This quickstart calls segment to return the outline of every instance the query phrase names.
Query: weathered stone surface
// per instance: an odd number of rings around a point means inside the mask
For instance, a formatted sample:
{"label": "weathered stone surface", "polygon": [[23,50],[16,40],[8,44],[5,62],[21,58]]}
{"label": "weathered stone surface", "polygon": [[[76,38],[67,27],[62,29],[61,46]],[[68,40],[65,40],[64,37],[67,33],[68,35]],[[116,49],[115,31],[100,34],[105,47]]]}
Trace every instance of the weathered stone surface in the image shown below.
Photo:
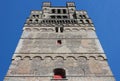
{"label": "weathered stone surface", "polygon": [[57,40],[60,40],[58,39],[21,39],[15,52],[16,53],[104,53],[103,49],[102,49],[100,44],[98,40],[99,39],[61,39],[62,43],[61,45],[57,44]]}
{"label": "weathered stone surface", "polygon": [[[95,29],[93,24],[91,20],[88,16],[86,11],[81,10],[77,11],[75,7],[74,3],[68,2],[66,7],[52,7],[51,8],[50,3],[43,3],[42,11],[32,11],[29,18],[27,20],[23,29],[23,32],[20,40],[13,56],[11,64],[4,80],[5,81],[115,81],[112,73],[107,62],[107,59],[95,32]],[[58,72],[62,77],[64,73],[64,79],[56,80],[52,77],[57,74],[55,73],[55,69],[62,69],[62,74],[60,74],[60,71]],[[55,9],[55,12],[51,10]]]}

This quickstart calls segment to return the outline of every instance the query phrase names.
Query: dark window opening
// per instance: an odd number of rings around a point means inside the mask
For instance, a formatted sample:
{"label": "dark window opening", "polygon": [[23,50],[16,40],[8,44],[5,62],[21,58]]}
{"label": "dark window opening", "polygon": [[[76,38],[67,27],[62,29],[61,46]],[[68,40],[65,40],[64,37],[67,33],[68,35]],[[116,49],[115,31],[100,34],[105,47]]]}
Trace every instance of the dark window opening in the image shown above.
{"label": "dark window opening", "polygon": [[64,28],[62,27],[60,27],[60,32],[63,32]]}
{"label": "dark window opening", "polygon": [[34,20],[38,22],[38,19]]}
{"label": "dark window opening", "polygon": [[60,20],[60,23],[62,23],[62,20]]}
{"label": "dark window opening", "polygon": [[62,18],[60,17],[62,16],[57,16],[58,19]]}
{"label": "dark window opening", "polygon": [[73,14],[73,15],[74,20],[75,19],[77,18],[76,13]]}
{"label": "dark window opening", "polygon": [[86,15],[83,15],[83,18],[86,18]]}
{"label": "dark window opening", "polygon": [[77,23],[76,19],[75,21],[74,19],[74,23]]}
{"label": "dark window opening", "polygon": [[59,21],[59,20],[57,20],[57,24],[61,23]]}
{"label": "dark window opening", "polygon": [[56,32],[58,32],[58,27],[55,27]]}
{"label": "dark window opening", "polygon": [[37,18],[39,18],[39,15],[36,15]]}
{"label": "dark window opening", "polygon": [[55,23],[53,22],[55,21],[51,20],[52,23]]}
{"label": "dark window opening", "polygon": [[79,15],[80,18],[87,18],[86,15]]}
{"label": "dark window opening", "polygon": [[64,19],[67,19],[67,16],[63,16]]}
{"label": "dark window opening", "polygon": [[62,41],[61,40],[57,40],[57,44],[62,44]]}
{"label": "dark window opening", "polygon": [[52,19],[55,19],[55,16],[51,16]]}
{"label": "dark window opening", "polygon": [[49,22],[50,23],[51,23],[50,19]]}
{"label": "dark window opening", "polygon": [[90,24],[90,21],[88,20],[85,21]]}
{"label": "dark window opening", "polygon": [[33,18],[35,18],[35,15],[33,15]]}
{"label": "dark window opening", "polygon": [[60,68],[56,68],[58,69],[54,69],[54,77],[52,78],[57,79],[61,79],[66,78],[66,74],[64,69]]}
{"label": "dark window opening", "polygon": [[44,23],[45,23],[44,19],[43,22]]}
{"label": "dark window opening", "polygon": [[52,13],[55,13],[55,9],[52,9]]}
{"label": "dark window opening", "polygon": [[84,24],[84,21],[82,20],[79,21],[83,24]]}
{"label": "dark window opening", "polygon": [[75,9],[71,8],[72,11]]}
{"label": "dark window opening", "polygon": [[70,20],[68,20],[68,23],[70,23]]}
{"label": "dark window opening", "polygon": [[66,9],[63,9],[63,14],[66,14],[67,13]]}
{"label": "dark window opening", "polygon": [[73,20],[71,20],[71,23],[74,24]]}
{"label": "dark window opening", "polygon": [[28,20],[32,22],[32,19]]}
{"label": "dark window opening", "polygon": [[46,20],[46,23],[48,23],[48,20]]}
{"label": "dark window opening", "polygon": [[35,23],[38,23],[38,19],[37,20],[36,18]]}
{"label": "dark window opening", "polygon": [[60,8],[59,10],[58,8],[57,13],[59,13],[60,15],[61,11]]}
{"label": "dark window opening", "polygon": [[80,18],[83,18],[82,15],[79,15]]}

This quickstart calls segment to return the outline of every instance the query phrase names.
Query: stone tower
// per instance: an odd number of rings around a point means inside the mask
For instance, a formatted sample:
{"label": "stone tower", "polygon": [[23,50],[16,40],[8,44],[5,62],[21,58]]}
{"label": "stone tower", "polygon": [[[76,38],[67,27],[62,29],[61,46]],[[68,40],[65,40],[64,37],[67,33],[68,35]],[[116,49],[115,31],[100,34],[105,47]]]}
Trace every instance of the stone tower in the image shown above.
{"label": "stone tower", "polygon": [[107,59],[99,41],[96,35],[94,26],[86,11],[82,10],[76,10],[75,4],[72,2],[67,2],[66,6],[51,6],[51,3],[47,2],[44,2],[42,7],[42,11],[38,10],[31,11],[31,13],[26,22],[23,29],[23,33],[17,47],[12,59],[12,62],[9,69],[4,81],[115,81],[112,73],[107,62]]}

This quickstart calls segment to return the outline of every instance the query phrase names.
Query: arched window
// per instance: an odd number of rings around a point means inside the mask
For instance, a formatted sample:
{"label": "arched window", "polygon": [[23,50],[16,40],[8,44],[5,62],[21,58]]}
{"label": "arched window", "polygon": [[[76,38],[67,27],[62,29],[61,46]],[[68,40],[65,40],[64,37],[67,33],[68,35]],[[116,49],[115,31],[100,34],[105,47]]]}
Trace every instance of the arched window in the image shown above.
{"label": "arched window", "polygon": [[78,23],[75,21],[74,19],[74,23]]}
{"label": "arched window", "polygon": [[29,23],[32,23],[33,20],[31,19],[30,18]]}
{"label": "arched window", "polygon": [[61,19],[61,16],[57,16],[58,19]]}
{"label": "arched window", "polygon": [[52,19],[55,19],[55,16],[51,16]]}
{"label": "arched window", "polygon": [[43,20],[43,23],[45,23],[45,20]]}
{"label": "arched window", "polygon": [[58,68],[54,69],[53,73],[54,71],[54,77],[52,78],[57,79],[62,79],[66,78],[66,73],[64,69],[62,68]]}
{"label": "arched window", "polygon": [[79,15],[80,18],[83,18],[82,15]]}
{"label": "arched window", "polygon": [[82,20],[79,21],[83,24],[84,24],[84,21]]}
{"label": "arched window", "polygon": [[39,15],[36,15],[37,18],[39,18]]}
{"label": "arched window", "polygon": [[90,21],[88,20],[85,21],[90,24]]}
{"label": "arched window", "polygon": [[33,18],[35,18],[35,15],[33,15]]}
{"label": "arched window", "polygon": [[38,23],[38,19],[37,20],[36,18],[35,23]]}
{"label": "arched window", "polygon": [[63,16],[64,20],[65,19],[69,18],[67,16]]}
{"label": "arched window", "polygon": [[56,32],[58,32],[58,27],[55,27]]}
{"label": "arched window", "polygon": [[86,18],[86,15],[83,15],[83,18]]}

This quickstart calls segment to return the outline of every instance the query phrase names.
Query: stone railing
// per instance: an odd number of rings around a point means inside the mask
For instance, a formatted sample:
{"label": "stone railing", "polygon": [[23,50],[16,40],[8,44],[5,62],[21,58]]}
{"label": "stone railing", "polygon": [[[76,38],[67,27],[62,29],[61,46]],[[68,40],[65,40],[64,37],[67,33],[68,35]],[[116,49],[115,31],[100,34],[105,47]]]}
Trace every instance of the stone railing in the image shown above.
{"label": "stone railing", "polygon": [[34,24],[48,24],[53,23],[51,24],[56,23],[69,23],[70,24],[77,23],[77,20],[75,19],[28,19],[26,23],[27,25],[28,23],[31,24],[29,23]]}

